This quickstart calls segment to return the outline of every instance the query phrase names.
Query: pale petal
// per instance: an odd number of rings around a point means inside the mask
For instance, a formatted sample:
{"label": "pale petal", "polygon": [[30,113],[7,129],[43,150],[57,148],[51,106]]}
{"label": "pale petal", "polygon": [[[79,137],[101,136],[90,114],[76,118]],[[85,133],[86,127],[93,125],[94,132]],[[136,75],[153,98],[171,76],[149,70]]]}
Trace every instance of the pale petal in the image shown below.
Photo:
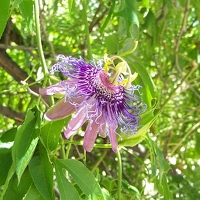
{"label": "pale petal", "polygon": [[104,118],[102,115],[96,120],[95,121],[99,126],[99,135],[104,138],[106,137],[106,123]]}
{"label": "pale petal", "polygon": [[39,88],[39,93],[42,95],[46,95],[61,94],[65,94],[66,90],[67,85],[68,87],[68,82],[69,81],[66,80],[62,81],[58,83],[53,85],[46,88]]}
{"label": "pale petal", "polygon": [[99,127],[99,125],[94,122],[96,121],[91,122],[93,123],[88,124],[87,129],[84,136],[84,141],[83,145],[84,149],[88,152],[91,152],[93,148],[97,135]]}
{"label": "pale petal", "polygon": [[75,106],[70,103],[71,102],[66,101],[63,99],[62,99],[46,112],[45,117],[45,119],[49,120],[52,121],[50,120],[55,120],[64,118],[69,115],[73,113],[75,110]]}
{"label": "pale petal", "polygon": [[104,138],[106,137],[106,124],[105,124],[101,125],[101,127],[99,129],[99,135]]}
{"label": "pale petal", "polygon": [[68,129],[64,131],[64,134],[67,139],[69,139],[71,135],[72,135],[77,132],[78,129],[84,124],[87,119],[86,114],[84,111],[84,107],[81,107],[69,122],[67,128]]}
{"label": "pale petal", "polygon": [[117,152],[117,146],[118,144],[116,134],[116,126],[112,125],[110,125],[109,128],[109,134],[110,142],[112,146],[112,150],[115,152]]}

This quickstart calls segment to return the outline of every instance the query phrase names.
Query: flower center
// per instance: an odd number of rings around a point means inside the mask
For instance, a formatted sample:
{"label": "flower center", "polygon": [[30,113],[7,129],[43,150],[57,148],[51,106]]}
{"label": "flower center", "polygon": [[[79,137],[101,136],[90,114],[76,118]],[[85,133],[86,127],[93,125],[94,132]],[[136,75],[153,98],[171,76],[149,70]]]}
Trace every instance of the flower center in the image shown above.
{"label": "flower center", "polygon": [[121,86],[117,86],[113,84],[110,82],[108,74],[107,75],[104,71],[100,71],[97,73],[96,80],[95,78],[94,83],[95,97],[100,100],[101,103],[107,103],[109,101],[111,103],[115,101],[115,102],[121,99],[123,99],[123,92],[122,94],[123,87]]}

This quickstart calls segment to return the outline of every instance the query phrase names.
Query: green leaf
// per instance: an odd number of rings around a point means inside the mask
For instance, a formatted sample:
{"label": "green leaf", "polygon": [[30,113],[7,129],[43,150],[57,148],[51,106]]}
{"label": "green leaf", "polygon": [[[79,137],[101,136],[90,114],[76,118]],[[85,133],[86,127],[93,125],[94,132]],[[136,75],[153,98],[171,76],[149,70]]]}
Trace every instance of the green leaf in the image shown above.
{"label": "green leaf", "polygon": [[119,52],[119,56],[122,56],[127,55],[133,53],[137,46],[137,41],[136,43],[135,39],[131,38],[126,38],[125,43],[123,47]]}
{"label": "green leaf", "polygon": [[66,175],[67,174],[64,174],[63,166],[61,163],[61,166],[59,161],[55,159],[54,162],[56,175],[57,185],[58,183],[58,188],[60,195],[60,199],[63,200],[72,200],[70,199],[76,200],[80,200],[79,195],[77,191],[71,183],[67,180]]}
{"label": "green leaf", "polygon": [[70,11],[71,13],[73,2],[73,0],[68,0],[69,13]]}
{"label": "green leaf", "polygon": [[13,11],[23,0],[14,0],[12,3],[12,5],[10,11],[10,15]]}
{"label": "green leaf", "polygon": [[155,186],[157,187],[157,191],[158,190],[160,195],[162,195],[162,199],[167,200],[171,200],[173,199],[172,194],[173,193],[169,190],[169,186],[167,180],[166,175],[164,174],[162,179],[160,183],[160,180],[155,179]]}
{"label": "green leaf", "polygon": [[28,26],[27,26],[29,29],[29,31],[32,31],[33,17],[33,1],[31,0],[23,0],[19,5],[20,12],[22,13],[23,19],[27,20],[26,21]]}
{"label": "green leaf", "polygon": [[147,135],[147,139],[151,149],[152,149],[156,156],[156,159],[155,160],[159,166],[160,176],[160,180],[162,179],[162,175],[167,172],[169,171],[170,167],[169,163],[166,161],[162,152],[158,147],[156,143]]}
{"label": "green leaf", "polygon": [[[167,180],[166,173],[169,171],[170,167],[169,163],[166,160],[162,152],[158,147],[156,143],[147,135],[147,141],[149,145],[149,148],[152,150],[151,155],[152,174],[152,176],[155,180],[153,181],[156,182],[159,192],[159,193],[163,195],[165,200],[171,200],[172,198],[172,194],[170,190],[169,191],[169,186]],[[156,173],[156,172],[158,168],[159,172],[158,177]]]}
{"label": "green leaf", "polygon": [[61,120],[50,122],[46,124],[42,127],[41,128],[41,134],[42,140],[46,148],[50,151],[52,151],[56,149],[58,145],[59,140],[61,133],[61,131],[64,125],[65,121],[65,120],[61,119],[63,120]]}
{"label": "green leaf", "polygon": [[148,72],[144,66],[143,65],[141,60],[137,57],[131,54],[132,55],[126,55],[124,58],[128,63],[132,70],[136,71],[139,75],[139,77],[135,80],[141,80],[141,83],[138,85],[141,85],[144,92],[142,94],[142,99],[144,100],[148,107],[151,107],[151,101],[155,96],[155,91],[156,91],[154,83]]}
{"label": "green leaf", "polygon": [[26,194],[24,198],[22,199],[25,200],[44,200],[44,199],[40,194],[39,192],[34,185],[35,184],[32,184]]}
{"label": "green leaf", "polygon": [[139,34],[139,20],[137,16],[138,9],[136,1],[124,0],[122,0],[120,8],[122,8],[117,14],[117,15],[122,17],[123,18],[120,24],[119,25],[119,29],[125,29],[126,31],[126,37],[131,38],[138,38]]}
{"label": "green leaf", "polygon": [[57,165],[59,162],[59,166],[61,166],[66,169],[80,188],[87,196],[90,199],[104,199],[103,196],[101,189],[98,183],[92,173],[80,162],[76,160],[69,159],[67,160],[57,160]]}
{"label": "green leaf", "polygon": [[112,200],[112,199],[108,191],[104,188],[102,188],[103,199],[106,200]]}
{"label": "green leaf", "polygon": [[0,179],[0,186],[4,184],[6,180],[6,178],[7,176],[12,163],[12,159],[11,154],[10,152],[4,153],[2,155],[1,149],[0,151],[0,174],[1,172]]}
{"label": "green leaf", "polygon": [[111,2],[111,5],[109,9],[109,13],[108,13],[104,22],[100,30],[100,33],[101,35],[104,34],[104,30],[108,24],[109,23],[114,11],[116,1],[114,0],[109,1]]}
{"label": "green leaf", "polygon": [[164,174],[162,178],[162,182],[161,187],[162,185],[163,189],[164,200],[172,200],[173,199],[172,194],[172,193],[169,188],[168,182],[166,176],[166,174]]}
{"label": "green leaf", "polygon": [[[155,109],[157,105],[157,102],[156,102],[153,107],[147,110],[146,113],[144,113],[142,117],[145,117],[145,115],[150,115],[150,118],[146,117],[148,119],[144,119],[146,120],[145,125],[140,128],[137,132],[136,134],[132,135],[128,138],[127,139],[127,135],[126,137],[125,135],[126,139],[124,139],[119,142],[119,146],[130,146],[132,147],[138,144],[144,140],[149,129],[156,120],[157,119],[159,115],[156,115],[156,116],[152,118],[152,113]],[[152,120],[149,120],[150,119]]]}
{"label": "green leaf", "polygon": [[154,14],[150,9],[146,17],[145,18],[145,23],[143,28],[147,30],[148,34],[150,35],[153,40],[153,44],[154,44],[158,43],[156,42],[160,40],[157,39],[158,37],[157,33],[158,34],[157,28],[158,30],[157,24],[157,20]]}
{"label": "green leaf", "polygon": [[116,33],[113,33],[113,34],[106,37],[105,38],[105,43],[107,50],[110,54],[116,54],[114,53],[118,52],[119,44],[115,42],[119,39],[118,38]]}
{"label": "green leaf", "polygon": [[24,123],[18,128],[15,139],[14,144],[12,150],[12,157],[16,170],[16,172],[19,182],[22,175],[32,156],[38,141],[38,130],[36,130],[36,128],[38,117],[38,111],[35,109],[31,109],[33,110],[28,110]]}
{"label": "green leaf", "polygon": [[199,146],[200,142],[200,133],[198,132],[196,132],[195,135],[195,140],[196,138],[195,143],[195,148],[196,154],[199,158],[200,156],[200,144]]}
{"label": "green leaf", "polygon": [[42,144],[43,143],[39,142],[38,145],[37,151],[36,151],[29,164],[29,168],[31,176],[35,185],[37,189],[44,198],[44,199],[49,200],[53,200],[55,199],[53,191],[53,169],[48,156],[47,152],[45,148]]}
{"label": "green leaf", "polygon": [[141,128],[139,130],[136,134],[130,136],[129,138],[121,140],[119,143],[119,146],[130,146],[132,147],[138,144],[145,139],[145,136],[147,132],[151,126],[151,122],[148,123]]}
{"label": "green leaf", "polygon": [[1,134],[0,141],[0,174],[1,172],[0,179],[0,186],[4,184],[8,175],[9,170],[11,167],[12,162],[11,149],[13,145],[15,136],[17,129],[15,128],[13,128]]}
{"label": "green leaf", "polygon": [[1,0],[0,3],[0,11],[1,15],[0,20],[0,37],[1,39],[4,30],[6,26],[7,21],[9,17],[9,15],[10,1],[8,0]]}
{"label": "green leaf", "polygon": [[17,129],[18,128],[14,128],[10,129],[7,131],[1,134],[0,138],[0,142],[3,143],[7,143],[15,141],[14,140]]}
{"label": "green leaf", "polygon": [[12,177],[9,182],[8,187],[2,199],[7,200],[12,200],[23,199],[23,198],[28,190],[31,184],[32,184],[32,180],[30,176],[30,174],[28,170],[25,170],[20,180],[20,183],[18,183],[18,178],[15,173]]}

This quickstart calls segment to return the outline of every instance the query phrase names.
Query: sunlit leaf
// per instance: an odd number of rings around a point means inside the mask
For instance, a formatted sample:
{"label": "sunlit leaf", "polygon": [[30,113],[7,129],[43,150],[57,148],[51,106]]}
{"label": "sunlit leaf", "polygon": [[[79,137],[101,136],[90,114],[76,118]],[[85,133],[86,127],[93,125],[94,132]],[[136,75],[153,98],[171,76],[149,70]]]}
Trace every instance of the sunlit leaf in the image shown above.
{"label": "sunlit leaf", "polygon": [[21,12],[23,17],[26,21],[29,28],[29,31],[32,31],[33,17],[33,1],[31,0],[24,0],[19,4],[19,8]]}
{"label": "sunlit leaf", "polygon": [[12,156],[14,164],[16,168],[16,172],[19,180],[19,182],[22,175],[32,156],[38,141],[38,136],[39,132],[36,125],[37,125],[38,116],[39,114],[36,108],[31,110],[28,110],[26,117],[22,125],[18,128],[15,139],[14,144],[12,150]]}
{"label": "sunlit leaf", "polygon": [[117,15],[123,18],[120,24],[121,28],[120,26],[119,29],[125,29],[126,31],[126,37],[138,38],[139,34],[139,22],[137,14],[137,5],[136,1],[122,0],[121,3],[121,7],[120,5],[121,10],[117,13]]}
{"label": "sunlit leaf", "polygon": [[58,145],[59,139],[61,135],[61,131],[64,125],[65,120],[57,120],[59,121],[50,122],[46,124],[42,127],[40,133],[41,131],[41,136],[44,143],[44,144],[49,151],[51,151],[55,150]]}
{"label": "sunlit leaf", "polygon": [[16,7],[22,2],[25,0],[14,0],[11,5],[10,14],[11,14]]}
{"label": "sunlit leaf", "polygon": [[69,13],[70,12],[71,12],[72,7],[73,3],[73,0],[68,0]]}

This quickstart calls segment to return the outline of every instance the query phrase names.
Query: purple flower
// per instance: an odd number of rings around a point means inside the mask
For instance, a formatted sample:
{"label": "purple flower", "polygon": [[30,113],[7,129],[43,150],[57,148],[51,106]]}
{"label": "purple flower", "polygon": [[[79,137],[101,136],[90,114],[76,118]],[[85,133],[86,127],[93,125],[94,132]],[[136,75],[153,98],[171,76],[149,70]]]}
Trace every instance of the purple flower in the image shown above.
{"label": "purple flower", "polygon": [[[64,98],[45,113],[45,118],[49,120],[55,120],[63,118],[75,112],[75,113],[69,122],[64,134],[67,139],[78,131],[78,130],[87,120],[88,124],[85,133],[83,146],[86,151],[90,152],[93,148],[97,134],[104,136],[108,136],[114,152],[117,152],[117,130],[128,134],[137,132],[139,115],[141,111],[143,111],[145,106],[140,99],[134,92],[140,88],[139,86],[132,86],[131,82],[136,76],[131,74],[130,69],[126,62],[122,58],[115,56],[111,58],[105,57],[104,62],[101,60],[96,63],[92,62],[87,64],[82,58],[79,59],[60,55],[57,57],[58,62],[52,66],[51,73],[59,72],[68,77],[68,79],[46,88],[40,89],[40,94],[43,95],[64,94]],[[117,59],[121,60],[116,66],[114,62]]]}

